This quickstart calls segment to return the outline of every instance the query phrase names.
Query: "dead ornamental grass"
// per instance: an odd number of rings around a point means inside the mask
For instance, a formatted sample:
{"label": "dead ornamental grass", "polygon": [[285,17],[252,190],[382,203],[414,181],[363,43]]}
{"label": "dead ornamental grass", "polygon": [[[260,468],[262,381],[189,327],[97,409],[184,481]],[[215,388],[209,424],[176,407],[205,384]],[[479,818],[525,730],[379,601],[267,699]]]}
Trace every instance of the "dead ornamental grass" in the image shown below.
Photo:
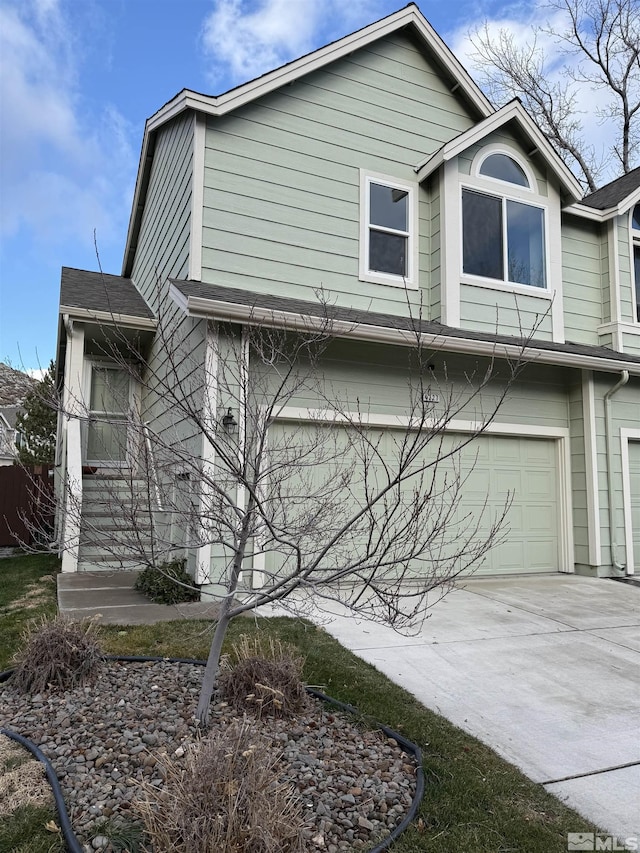
{"label": "dead ornamental grass", "polygon": [[39,807],[53,805],[53,798],[50,787],[46,778],[44,766],[38,761],[29,757],[27,752],[8,737],[0,734],[0,818],[10,816],[17,808],[25,806],[32,806]]}
{"label": "dead ornamental grass", "polygon": [[240,712],[249,711],[259,716],[290,717],[303,712],[310,704],[302,679],[303,658],[298,655],[295,649],[269,637],[267,641],[242,635],[232,647],[231,654],[222,661],[218,681],[219,696]]}
{"label": "dead ornamental grass", "polygon": [[95,623],[91,621],[75,622],[59,617],[52,620],[45,618],[26,629],[21,647],[14,657],[15,670],[11,678],[11,686],[20,692],[35,694],[51,688],[64,690],[89,684],[95,679],[103,663],[103,655],[94,633]]}
{"label": "dead ornamental grass", "polygon": [[298,853],[304,849],[302,833],[303,824],[302,806],[292,786],[280,781],[279,756],[272,750],[263,737],[245,721],[232,724],[222,731],[212,734],[198,744],[189,747],[184,758],[177,762],[166,756],[161,762],[165,777],[165,785],[162,790],[145,783],[139,799],[133,803],[133,809],[141,818],[152,844],[153,853]]}

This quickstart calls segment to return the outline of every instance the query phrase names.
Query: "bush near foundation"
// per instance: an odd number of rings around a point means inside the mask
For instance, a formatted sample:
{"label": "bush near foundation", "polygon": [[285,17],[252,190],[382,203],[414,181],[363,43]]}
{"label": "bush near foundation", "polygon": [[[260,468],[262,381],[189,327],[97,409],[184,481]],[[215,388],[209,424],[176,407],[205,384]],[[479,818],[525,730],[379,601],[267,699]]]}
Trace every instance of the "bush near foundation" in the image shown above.
{"label": "bush near foundation", "polygon": [[148,567],[141,572],[135,583],[135,589],[143,593],[154,602],[164,604],[172,604],[200,600],[200,591],[193,586],[194,582],[190,575],[185,570],[186,560],[176,560],[159,565]]}

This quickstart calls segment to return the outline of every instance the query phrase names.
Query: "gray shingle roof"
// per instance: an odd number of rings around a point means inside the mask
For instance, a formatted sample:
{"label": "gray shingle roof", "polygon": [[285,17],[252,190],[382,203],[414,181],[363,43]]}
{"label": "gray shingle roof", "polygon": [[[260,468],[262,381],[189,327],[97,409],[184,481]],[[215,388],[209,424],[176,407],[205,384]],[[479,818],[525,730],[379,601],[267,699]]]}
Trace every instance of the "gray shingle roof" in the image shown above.
{"label": "gray shingle roof", "polygon": [[153,318],[153,313],[133,283],[131,279],[119,276],[63,267],[61,278],[60,305],[69,308],[76,308],[144,318]]}
{"label": "gray shingle roof", "polygon": [[[618,353],[605,347],[584,345],[570,342],[559,343],[536,339],[530,342],[516,336],[498,335],[445,326],[437,322],[421,320],[419,318],[377,313],[272,295],[245,291],[238,289],[192,281],[172,280],[172,284],[186,297],[190,296],[209,299],[215,302],[227,302],[312,317],[325,317],[330,320],[338,320],[357,325],[377,326],[402,330],[418,330],[424,334],[520,346],[526,343],[532,343],[540,350],[562,353],[567,353],[611,360]],[[624,353],[624,361],[640,364],[640,357]]]}
{"label": "gray shingle roof", "polygon": [[33,389],[37,381],[24,372],[16,370],[8,365],[0,362],[0,406],[5,407],[19,406],[24,400],[28,393]]}
{"label": "gray shingle roof", "polygon": [[587,206],[600,210],[604,210],[616,206],[640,186],[640,166],[587,196],[583,198],[581,203]]}

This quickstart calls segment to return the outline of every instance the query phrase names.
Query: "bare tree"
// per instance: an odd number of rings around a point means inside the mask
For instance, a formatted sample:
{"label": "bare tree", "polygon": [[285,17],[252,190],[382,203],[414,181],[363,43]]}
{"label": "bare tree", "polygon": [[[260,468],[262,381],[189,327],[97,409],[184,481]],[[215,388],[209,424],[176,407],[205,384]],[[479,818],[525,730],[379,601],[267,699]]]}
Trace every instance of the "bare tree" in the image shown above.
{"label": "bare tree", "polygon": [[[448,366],[438,348],[426,349],[419,331],[406,331],[405,363],[397,369],[397,401],[404,415],[387,418],[384,427],[371,415],[369,401],[354,395],[332,366],[346,345],[333,335],[331,320],[323,313],[304,328],[284,329],[263,320],[240,327],[167,318],[160,321],[151,355],[136,350],[123,338],[105,342],[105,354],[143,388],[138,406],[115,424],[109,416],[86,423],[105,443],[105,454],[113,451],[115,431],[127,441],[127,452],[136,458],[112,492],[105,478],[102,498],[113,515],[121,517],[124,540],[83,519],[85,541],[94,541],[113,556],[158,566],[178,553],[197,554],[197,576],[217,603],[216,623],[198,706],[198,718],[205,725],[226,630],[234,617],[271,603],[280,603],[297,613],[339,602],[359,614],[405,631],[423,622],[433,589],[448,590],[459,575],[480,565],[490,549],[503,540],[511,496],[505,492],[498,506],[483,498],[472,507],[464,502],[475,459],[474,441],[489,428],[522,366],[522,359],[487,359],[469,371],[469,360]],[[458,417],[473,425],[464,432],[454,432]]]}
{"label": "bare tree", "polygon": [[[494,34],[486,23],[469,36],[476,52],[475,59],[481,84],[496,104],[519,98],[553,146],[589,191],[596,191],[599,176],[613,155],[619,163],[622,174],[629,172],[637,159],[640,142],[638,115],[640,108],[640,10],[637,0],[548,0],[545,6],[554,17],[554,23],[533,28],[532,40],[521,45],[513,32],[503,28]],[[578,87],[583,85],[608,93],[607,104],[598,111],[600,122],[610,122],[615,128],[615,139],[610,150],[601,155],[585,137],[578,107]],[[557,51],[568,62],[559,74],[556,70],[557,58],[552,51]]]}

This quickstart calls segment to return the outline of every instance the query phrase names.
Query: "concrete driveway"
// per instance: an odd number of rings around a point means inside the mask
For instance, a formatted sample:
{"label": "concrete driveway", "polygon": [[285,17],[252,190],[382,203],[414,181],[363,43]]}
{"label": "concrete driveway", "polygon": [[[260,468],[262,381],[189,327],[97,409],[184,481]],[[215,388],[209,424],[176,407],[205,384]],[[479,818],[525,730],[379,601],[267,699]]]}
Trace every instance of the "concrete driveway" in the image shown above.
{"label": "concrete driveway", "polygon": [[622,839],[640,835],[640,588],[610,580],[557,575],[470,580],[437,603],[418,637],[403,638],[391,630],[338,612],[324,627],[344,645],[416,696],[421,702],[495,749],[498,753],[601,828]]}

